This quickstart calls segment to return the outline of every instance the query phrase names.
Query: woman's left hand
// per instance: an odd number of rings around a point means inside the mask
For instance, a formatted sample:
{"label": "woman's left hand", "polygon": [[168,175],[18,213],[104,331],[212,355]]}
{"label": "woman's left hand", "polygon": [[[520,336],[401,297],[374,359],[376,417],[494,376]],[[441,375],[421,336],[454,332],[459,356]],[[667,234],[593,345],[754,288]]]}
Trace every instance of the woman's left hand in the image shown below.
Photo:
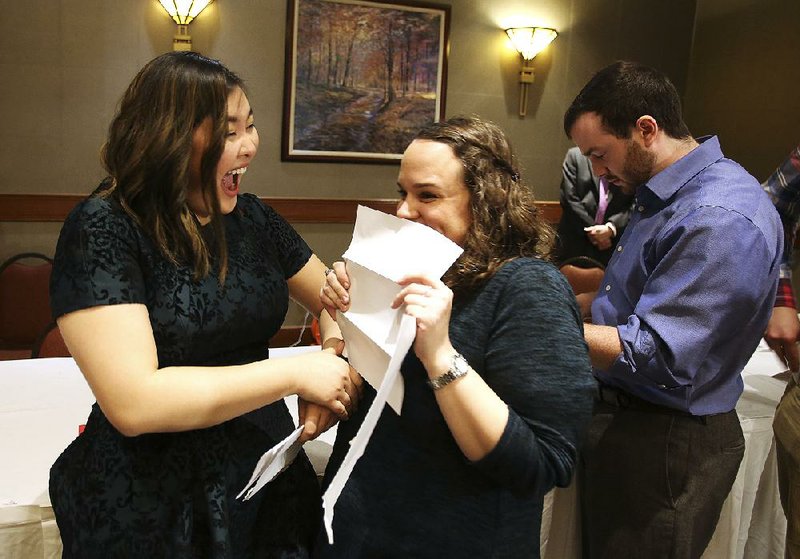
{"label": "woman's left hand", "polygon": [[425,276],[406,276],[399,281],[403,288],[394,299],[391,307],[396,309],[405,303],[405,313],[415,318],[417,327],[414,349],[417,356],[428,371],[434,368],[437,361],[443,359],[449,362],[454,350],[449,337],[449,324],[452,306],[453,293],[442,281]]}

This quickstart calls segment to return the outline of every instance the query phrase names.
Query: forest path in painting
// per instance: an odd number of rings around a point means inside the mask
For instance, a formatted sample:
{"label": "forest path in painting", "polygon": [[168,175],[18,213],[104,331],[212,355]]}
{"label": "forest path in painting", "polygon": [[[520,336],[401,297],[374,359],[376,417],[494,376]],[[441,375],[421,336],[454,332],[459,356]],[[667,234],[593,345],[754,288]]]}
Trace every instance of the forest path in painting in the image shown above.
{"label": "forest path in painting", "polygon": [[298,14],[292,60],[294,65],[291,94],[291,151],[335,157],[351,154],[357,156],[397,159],[419,130],[436,119],[438,115],[443,25],[444,15],[441,11],[415,6],[394,5],[357,0],[296,0]]}
{"label": "forest path in painting", "polygon": [[328,88],[320,87],[305,88],[300,87],[297,92],[299,110],[295,117],[297,136],[293,147],[300,150],[393,153],[402,153],[417,131],[431,120],[431,116],[435,110],[435,99],[433,95],[419,94],[398,98],[387,104],[381,89]]}
{"label": "forest path in painting", "polygon": [[382,91],[356,90],[346,88],[330,89],[316,87],[304,90],[299,88],[297,97],[303,101],[297,105],[303,110],[296,115],[296,123],[297,137],[294,144],[296,149],[320,151],[352,151],[361,152],[369,150],[371,133],[374,126],[374,120],[383,103]]}

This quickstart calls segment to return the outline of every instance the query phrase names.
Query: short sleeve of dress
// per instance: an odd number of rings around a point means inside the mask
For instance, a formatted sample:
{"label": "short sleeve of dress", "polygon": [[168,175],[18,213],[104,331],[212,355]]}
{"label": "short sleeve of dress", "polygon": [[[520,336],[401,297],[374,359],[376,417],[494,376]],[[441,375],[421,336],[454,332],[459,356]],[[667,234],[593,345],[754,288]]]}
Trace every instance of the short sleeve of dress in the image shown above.
{"label": "short sleeve of dress", "polygon": [[129,303],[146,303],[145,290],[139,258],[139,237],[133,223],[121,209],[114,207],[110,201],[94,195],[80,203],[68,216],[62,228],[57,245],[50,285],[52,316],[56,318],[73,311],[96,306]]}
{"label": "short sleeve of dress", "polygon": [[256,196],[252,194],[245,194],[240,197],[241,208],[246,217],[250,218],[260,227],[264,228],[275,248],[275,255],[284,273],[284,277],[288,279],[295,275],[308,261],[312,255],[312,251],[303,239],[291,225],[271,207],[263,202]]}

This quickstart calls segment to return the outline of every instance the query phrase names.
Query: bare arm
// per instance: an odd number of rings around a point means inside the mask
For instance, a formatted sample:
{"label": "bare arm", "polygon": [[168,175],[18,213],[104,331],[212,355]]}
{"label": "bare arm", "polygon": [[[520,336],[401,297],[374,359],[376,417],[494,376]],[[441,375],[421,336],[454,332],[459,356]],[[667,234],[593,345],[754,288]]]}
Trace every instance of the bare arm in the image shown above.
{"label": "bare arm", "polygon": [[349,367],[332,353],[319,352],[281,359],[259,361],[244,365],[216,367],[179,366],[159,368],[156,347],[146,307],[140,303],[92,307],[66,314],[57,321],[66,343],[94,393],[101,408],[114,426],[122,433],[129,436],[152,432],[182,431],[212,426],[268,404],[293,393],[326,406],[341,414],[345,413],[344,404],[339,401],[340,392],[349,381]]}
{"label": "bare arm", "polygon": [[323,304],[320,297],[320,290],[326,282],[325,272],[326,266],[313,254],[304,267],[294,276],[288,280],[290,295],[294,299],[318,318],[320,323],[320,329],[323,347],[340,348],[337,353],[341,353],[340,344],[342,337],[340,329],[329,313],[323,313]]}
{"label": "bare arm", "polygon": [[[320,297],[320,289],[325,282],[325,265],[314,254],[298,273],[288,280],[290,296],[319,318],[322,347],[333,351],[340,356],[344,348],[341,331],[336,323],[327,312],[322,312],[323,306]],[[300,422],[306,427],[301,439],[306,440],[314,438],[334,425],[339,418],[324,406],[298,399],[298,411]],[[363,378],[354,370],[350,368],[350,381],[346,387],[346,393],[341,396],[349,416],[357,406],[363,389]]]}
{"label": "bare arm", "polygon": [[[440,409],[457,444],[467,459],[475,462],[486,456],[498,443],[505,429],[509,415],[508,406],[485,382],[482,377],[470,368],[470,372],[465,376],[436,391],[435,396]],[[443,346],[437,359],[424,364],[430,379],[434,378],[446,372],[450,366],[450,356],[456,353],[455,348],[448,352]]]}
{"label": "bare arm", "polygon": [[604,370],[609,369],[622,351],[622,346],[617,329],[611,326],[596,325],[595,324],[584,324],[584,336],[589,348],[590,359],[593,367]]}

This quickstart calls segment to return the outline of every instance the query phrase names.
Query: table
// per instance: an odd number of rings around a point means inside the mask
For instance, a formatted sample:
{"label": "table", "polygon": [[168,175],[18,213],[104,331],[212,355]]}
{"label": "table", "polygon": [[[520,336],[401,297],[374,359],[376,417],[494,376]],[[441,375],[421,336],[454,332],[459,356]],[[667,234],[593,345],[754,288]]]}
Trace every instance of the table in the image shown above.
{"label": "table", "polygon": [[[78,425],[85,423],[94,398],[73,360],[69,358],[0,361],[0,457],[0,555],[4,558],[61,557],[61,545],[47,490],[50,465],[78,433]],[[786,522],[779,504],[774,443],[771,426],[773,414],[786,383],[772,376],[779,368],[776,357],[763,345],[755,352],[743,373],[745,391],[737,406],[746,442],[746,450],[737,478],[722,511],[716,531],[703,559],[782,559]],[[578,489],[574,486],[554,490],[546,497],[542,531],[542,558],[547,559],[580,558],[580,530],[577,511]],[[317,440],[306,443],[306,450],[318,473],[323,472],[336,432],[332,429]],[[314,347],[271,349],[273,358],[318,349]],[[287,398],[289,410],[296,415],[296,398]]]}
{"label": "table", "polygon": [[[786,386],[786,381],[774,375],[786,368],[762,341],[743,371],[744,391],[736,407],[745,439],[745,453],[732,489],[722,508],[716,530],[701,559],[783,559],[786,527],[786,520],[780,505],[777,482],[777,471],[772,423],[775,410]],[[543,559],[580,559],[580,527],[578,509],[578,489],[574,483],[569,487],[552,491],[546,498],[541,541],[541,554]]]}
{"label": "table", "polygon": [[[85,423],[95,399],[73,358],[49,358],[0,361],[0,482],[0,557],[5,559],[60,558],[62,548],[48,493],[49,468],[60,454],[79,433],[79,426]],[[305,449],[318,474],[322,472],[332,449],[335,433],[335,428],[306,444]],[[318,346],[270,349],[271,358],[318,350]],[[294,396],[286,399],[289,409],[297,423],[296,400]]]}

